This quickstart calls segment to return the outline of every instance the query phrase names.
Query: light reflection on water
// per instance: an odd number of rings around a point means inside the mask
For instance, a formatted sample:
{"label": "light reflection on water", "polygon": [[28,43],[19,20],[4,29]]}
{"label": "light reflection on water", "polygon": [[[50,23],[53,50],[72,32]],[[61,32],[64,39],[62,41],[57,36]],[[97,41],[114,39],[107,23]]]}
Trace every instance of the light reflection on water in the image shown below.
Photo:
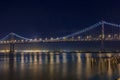
{"label": "light reflection on water", "polygon": [[14,59],[12,60],[10,60],[8,56],[4,54],[3,56],[1,53],[0,60],[0,76],[1,80],[19,80],[17,79],[25,80],[29,79],[30,80],[51,80],[114,80],[119,77],[120,77],[120,65],[116,58],[111,59],[110,57],[114,56],[115,55],[120,55],[120,54],[116,53],[101,53],[103,54],[95,53],[17,53],[15,54],[14,55]]}

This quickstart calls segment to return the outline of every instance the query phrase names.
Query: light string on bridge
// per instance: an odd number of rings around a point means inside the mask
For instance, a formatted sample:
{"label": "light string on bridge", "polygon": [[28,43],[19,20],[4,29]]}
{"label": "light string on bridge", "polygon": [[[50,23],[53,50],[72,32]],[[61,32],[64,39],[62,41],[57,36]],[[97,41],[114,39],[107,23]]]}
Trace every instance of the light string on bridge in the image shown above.
{"label": "light string on bridge", "polygon": [[[93,30],[94,29],[99,28],[97,27],[101,28],[100,24],[101,25],[108,25],[119,28],[118,30],[120,31],[120,25],[112,23],[106,22],[107,21],[103,21],[99,22],[91,26],[77,32],[70,34],[66,36],[60,37],[55,38],[57,39],[50,38],[52,39],[49,39],[45,40],[47,39],[43,40],[39,40],[44,42],[45,41],[53,41],[62,40],[74,37],[78,35],[82,36],[80,35],[83,34],[85,35],[88,34],[88,37],[90,35],[91,36],[88,32]],[[8,40],[9,37],[12,36],[19,38],[21,40],[26,40],[30,41],[34,39],[30,39],[19,35],[15,33],[9,33],[7,36],[3,37],[0,41]],[[99,32],[101,36],[101,34],[100,31],[101,33],[100,29],[97,29],[97,31],[95,30],[90,34],[93,34],[93,37],[98,36],[100,36],[98,34]],[[112,28],[112,30],[113,30],[113,29]],[[98,30],[99,30],[99,31],[98,32]],[[96,31],[96,32],[95,33],[95,31]],[[112,31],[112,33],[113,33],[113,32]],[[119,31],[119,33],[120,33],[120,32]]]}

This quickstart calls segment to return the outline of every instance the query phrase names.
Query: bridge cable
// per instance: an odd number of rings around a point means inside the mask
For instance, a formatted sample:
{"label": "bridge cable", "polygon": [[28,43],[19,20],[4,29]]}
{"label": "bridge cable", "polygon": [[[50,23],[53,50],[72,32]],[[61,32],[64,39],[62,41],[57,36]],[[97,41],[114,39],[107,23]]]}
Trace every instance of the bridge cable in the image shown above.
{"label": "bridge cable", "polygon": [[102,24],[103,23],[99,22],[89,27],[82,30],[75,33],[73,33],[69,35],[59,38],[62,39],[65,37],[66,38],[72,37],[79,34],[86,32]]}

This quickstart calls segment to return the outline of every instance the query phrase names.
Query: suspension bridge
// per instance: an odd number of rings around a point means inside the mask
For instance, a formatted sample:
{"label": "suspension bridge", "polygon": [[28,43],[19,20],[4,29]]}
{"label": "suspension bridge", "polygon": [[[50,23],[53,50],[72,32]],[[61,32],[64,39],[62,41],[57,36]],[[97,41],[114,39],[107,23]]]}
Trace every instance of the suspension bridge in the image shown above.
{"label": "suspension bridge", "polygon": [[[54,37],[48,38],[37,38],[33,39],[24,37],[19,35],[15,33],[10,33],[6,36],[1,39],[0,40],[0,49],[2,52],[4,48],[4,51],[15,52],[15,50],[22,48],[24,50],[32,50],[32,49],[26,47],[29,47],[30,47],[30,43],[31,45],[32,43],[31,47],[32,46],[37,46],[37,48],[36,47],[33,50],[39,50],[38,51],[43,48],[43,50],[49,50],[49,48],[46,48],[46,46],[41,46],[39,44],[36,43],[40,43],[45,44],[49,43],[47,46],[51,45],[53,44],[49,44],[51,43],[55,43],[54,45],[56,44],[68,42],[70,43],[75,42],[81,42],[79,43],[86,42],[96,42],[96,41],[100,42],[100,50],[104,50],[104,45],[106,41],[112,42],[113,41],[119,42],[120,40],[120,26],[119,24],[111,23],[105,21],[101,21],[97,23],[86,28],[79,31],[65,36],[53,38]],[[27,45],[29,46],[25,47],[25,45]],[[57,45],[54,47],[58,46],[60,45]],[[38,47],[40,46],[40,48],[38,48]],[[25,49],[23,48],[24,46],[25,48]],[[57,50],[59,50],[58,48]],[[36,45],[33,45],[34,44]]]}

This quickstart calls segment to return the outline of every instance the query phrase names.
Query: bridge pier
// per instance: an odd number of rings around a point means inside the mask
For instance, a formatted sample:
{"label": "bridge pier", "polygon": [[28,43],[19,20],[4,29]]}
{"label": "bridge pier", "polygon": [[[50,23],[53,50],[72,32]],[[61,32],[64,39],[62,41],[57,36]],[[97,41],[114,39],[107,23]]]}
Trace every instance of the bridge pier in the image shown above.
{"label": "bridge pier", "polygon": [[9,59],[14,59],[14,51],[15,53],[14,48],[14,43],[10,43],[10,48],[9,55]]}
{"label": "bridge pier", "polygon": [[14,43],[10,43],[10,53],[14,53],[15,52],[14,49]]}

